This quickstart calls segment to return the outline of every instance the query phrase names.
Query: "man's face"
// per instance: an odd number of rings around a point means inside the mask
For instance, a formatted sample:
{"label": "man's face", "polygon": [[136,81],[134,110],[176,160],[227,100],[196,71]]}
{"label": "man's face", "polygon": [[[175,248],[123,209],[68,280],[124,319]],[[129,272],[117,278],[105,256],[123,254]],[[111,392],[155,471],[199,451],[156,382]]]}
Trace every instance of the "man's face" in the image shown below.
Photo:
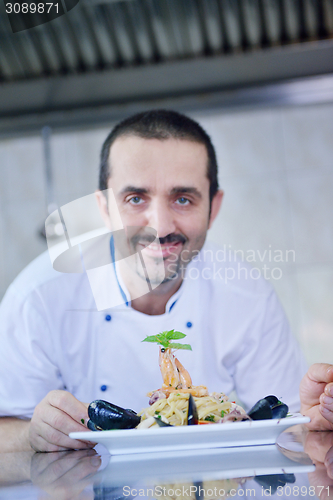
{"label": "man's face", "polygon": [[[160,279],[157,262],[161,263],[161,251],[164,263],[165,282],[180,277],[180,272],[203,246],[209,224],[209,181],[207,177],[207,153],[204,145],[187,140],[169,139],[165,140],[145,139],[134,136],[125,136],[117,139],[111,147],[109,161],[112,172],[107,186],[113,191],[124,226],[150,227],[156,230],[160,245],[152,243],[147,247],[150,241],[145,231],[140,229],[130,236],[129,243],[133,253],[144,250],[145,260],[149,277],[153,283],[155,274],[156,282]],[[112,226],[112,213],[110,216]]]}

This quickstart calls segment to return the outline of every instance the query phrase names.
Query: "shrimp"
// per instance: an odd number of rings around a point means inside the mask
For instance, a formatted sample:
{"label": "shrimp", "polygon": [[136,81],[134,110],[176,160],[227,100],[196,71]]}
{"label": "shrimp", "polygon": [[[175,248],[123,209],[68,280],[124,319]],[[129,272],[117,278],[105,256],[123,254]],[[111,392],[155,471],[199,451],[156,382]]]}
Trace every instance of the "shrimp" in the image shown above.
{"label": "shrimp", "polygon": [[163,379],[163,386],[161,386],[165,388],[184,389],[190,389],[192,386],[192,381],[190,376],[188,372],[174,355],[171,349],[167,348],[160,348],[159,359],[159,364]]}
{"label": "shrimp", "polygon": [[177,358],[175,358],[175,364],[179,373],[179,376],[182,390],[183,389],[190,389],[192,386],[192,381],[190,376],[188,372],[183,366]]}
{"label": "shrimp", "polygon": [[[159,364],[163,380],[162,387],[147,394],[150,399],[149,403],[150,405],[162,398],[168,398],[170,394],[176,391],[180,393],[186,393],[196,397],[208,396],[208,391],[207,387],[202,385],[198,386],[193,386],[191,377],[188,372],[175,356],[172,347],[173,344],[169,342],[174,339],[177,340],[186,336],[180,332],[176,332],[172,330],[168,332],[163,332],[155,336],[148,336],[143,341],[156,342],[163,345],[159,349]],[[191,346],[187,344],[183,345],[177,344],[184,348],[191,349]],[[170,347],[163,347],[166,345],[170,345]]]}
{"label": "shrimp", "polygon": [[168,387],[177,388],[180,383],[180,378],[178,369],[175,362],[175,357],[170,349],[160,348],[159,357],[159,364],[163,380],[163,387]]}

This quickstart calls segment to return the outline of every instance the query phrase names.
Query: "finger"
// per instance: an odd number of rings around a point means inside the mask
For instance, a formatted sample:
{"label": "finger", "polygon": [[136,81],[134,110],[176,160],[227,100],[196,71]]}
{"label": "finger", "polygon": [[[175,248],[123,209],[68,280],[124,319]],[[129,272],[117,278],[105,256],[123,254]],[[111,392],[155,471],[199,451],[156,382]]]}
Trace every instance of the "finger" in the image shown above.
{"label": "finger", "polygon": [[90,475],[95,473],[99,468],[101,464],[101,458],[96,454],[95,456],[82,458],[63,474],[62,477],[57,479],[57,483],[62,485],[67,484],[75,484],[80,482]]}
{"label": "finger", "polygon": [[75,420],[69,415],[60,409],[50,406],[45,408],[44,412],[41,416],[41,421],[48,424],[55,429],[67,435],[71,432],[76,432],[89,431],[86,427],[79,423]]}
{"label": "finger", "polygon": [[[101,458],[96,454],[95,456],[82,458],[73,465],[66,471],[59,477],[55,477],[51,472],[48,482],[44,485],[43,489],[49,493],[53,498],[62,499],[77,498],[81,491],[83,490],[92,483],[92,477],[98,470],[101,464]],[[52,465],[56,467],[57,463]]]}
{"label": "finger", "polygon": [[[50,445],[59,447],[63,450],[74,449],[83,449],[95,447],[96,443],[87,442],[79,440],[75,440],[71,439],[68,435],[56,429],[47,423],[43,421],[40,425],[40,430],[39,435]],[[47,451],[57,451],[48,449]]]}
{"label": "finger", "polygon": [[56,482],[62,478],[73,469],[83,459],[89,459],[97,456],[95,450],[88,449],[90,450],[85,450],[65,452],[58,453],[44,454],[42,455],[57,455],[57,460],[50,462],[46,469],[39,470],[38,466],[34,468],[34,472],[35,484],[38,480],[38,484],[45,484],[50,485]]}
{"label": "finger", "polygon": [[65,451],[49,453],[35,453],[32,458],[31,465],[31,479],[34,484],[43,485],[47,485],[55,481],[63,475],[79,461],[82,457],[95,457],[97,454],[95,450],[89,449],[90,450],[70,451]]}
{"label": "finger", "polygon": [[52,406],[59,409],[70,416],[74,420],[82,426],[85,427],[85,423],[88,418],[88,414],[86,405],[78,400],[71,394],[66,391],[56,390],[48,393],[46,398],[48,403]]}
{"label": "finger", "polygon": [[[82,449],[94,447],[96,444],[89,441],[79,440],[73,440],[67,436],[71,432],[79,432],[84,430],[88,432],[88,429],[84,427],[73,419],[67,414],[57,408],[53,407],[48,404],[41,406],[35,408],[36,418],[33,418],[32,422],[31,431],[32,445],[35,450],[42,451],[55,451],[59,449]],[[35,435],[38,435],[44,439],[50,445],[56,445],[58,448],[49,447],[39,448],[35,441]]]}
{"label": "finger", "polygon": [[320,432],[315,432],[311,431],[303,434],[304,440],[304,450],[310,457],[314,461],[324,463],[324,460],[327,453],[333,445],[333,433],[324,431]]}
{"label": "finger", "polygon": [[[321,403],[319,406],[319,411],[321,415],[325,418],[332,427],[330,430],[333,430],[333,404],[331,403]],[[322,396],[321,399],[325,400],[325,395],[322,399]]]}
{"label": "finger", "polygon": [[30,440],[30,445],[32,449],[36,452],[60,452],[76,450],[80,449],[84,450],[93,448],[97,444],[79,440],[74,440],[65,435],[62,436],[60,432],[54,430],[48,434],[48,436],[35,433],[33,437]]}
{"label": "finger", "polygon": [[31,473],[35,476],[42,476],[48,468],[52,463],[61,459],[64,455],[72,453],[77,453],[70,451],[60,451],[62,452],[44,453],[36,453],[32,456],[30,470],[31,468]]}
{"label": "finger", "polygon": [[41,435],[37,434],[35,434],[33,439],[34,440],[30,441],[31,448],[37,452],[53,452],[64,451],[68,451],[68,448],[64,448],[50,443],[44,439]]}
{"label": "finger", "polygon": [[319,399],[320,404],[325,408],[331,411],[333,411],[333,398],[331,395],[327,395],[326,390],[322,393]]}
{"label": "finger", "polygon": [[303,413],[315,406],[319,404],[319,398],[324,391],[325,387],[328,383],[333,382],[333,365],[322,363],[324,364],[313,364],[303,378],[300,385],[301,412]]}
{"label": "finger", "polygon": [[328,383],[325,387],[324,394],[325,392],[326,396],[333,398],[333,383]]}
{"label": "finger", "polygon": [[327,384],[333,382],[333,365],[325,363],[316,363],[311,366],[308,371],[308,376],[312,381],[316,382],[323,383],[323,382]]}

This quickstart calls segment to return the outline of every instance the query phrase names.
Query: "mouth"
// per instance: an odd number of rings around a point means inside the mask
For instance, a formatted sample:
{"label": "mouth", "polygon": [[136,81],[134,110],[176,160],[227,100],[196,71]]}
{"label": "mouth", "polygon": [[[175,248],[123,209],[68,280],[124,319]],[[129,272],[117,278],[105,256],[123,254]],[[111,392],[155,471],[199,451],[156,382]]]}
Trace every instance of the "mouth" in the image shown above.
{"label": "mouth", "polygon": [[[144,250],[145,255],[155,258],[160,258],[161,256],[164,260],[172,256],[178,256],[182,248],[183,243],[179,241],[178,242],[166,243],[159,243],[161,244],[152,243],[148,246],[145,246],[145,252]],[[140,247],[141,245],[144,249],[144,246],[139,244]]]}

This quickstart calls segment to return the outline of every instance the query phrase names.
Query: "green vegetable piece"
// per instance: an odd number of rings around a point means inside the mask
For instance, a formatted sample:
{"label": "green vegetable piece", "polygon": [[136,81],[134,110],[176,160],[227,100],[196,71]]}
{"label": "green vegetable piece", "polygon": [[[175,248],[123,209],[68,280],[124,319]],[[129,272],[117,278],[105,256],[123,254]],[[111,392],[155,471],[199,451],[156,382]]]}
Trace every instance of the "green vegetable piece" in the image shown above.
{"label": "green vegetable piece", "polygon": [[84,423],[84,419],[82,417],[81,422],[83,425]]}
{"label": "green vegetable piece", "polygon": [[151,336],[147,336],[142,342],[149,342],[160,343],[162,339],[162,342],[163,340],[163,338],[161,336],[161,334],[157,335]]}
{"label": "green vegetable piece", "polygon": [[221,412],[221,417],[223,418],[225,416],[225,412],[223,409]]}
{"label": "green vegetable piece", "polygon": [[163,348],[192,350],[191,346],[188,344],[172,343],[171,340],[178,340],[187,336],[179,331],[169,330],[171,331],[165,331],[153,336],[148,336],[141,342],[149,342],[156,343],[162,346]]}
{"label": "green vegetable piece", "polygon": [[205,417],[205,421],[215,422],[215,420],[214,415],[209,415]]}
{"label": "green vegetable piece", "polygon": [[180,332],[172,330],[168,331],[162,332],[162,334],[166,334],[165,335],[168,340],[178,340],[186,337],[186,334],[184,334]]}
{"label": "green vegetable piece", "polygon": [[192,350],[191,345],[187,344],[174,343],[170,343],[168,347],[173,349],[177,349]]}

